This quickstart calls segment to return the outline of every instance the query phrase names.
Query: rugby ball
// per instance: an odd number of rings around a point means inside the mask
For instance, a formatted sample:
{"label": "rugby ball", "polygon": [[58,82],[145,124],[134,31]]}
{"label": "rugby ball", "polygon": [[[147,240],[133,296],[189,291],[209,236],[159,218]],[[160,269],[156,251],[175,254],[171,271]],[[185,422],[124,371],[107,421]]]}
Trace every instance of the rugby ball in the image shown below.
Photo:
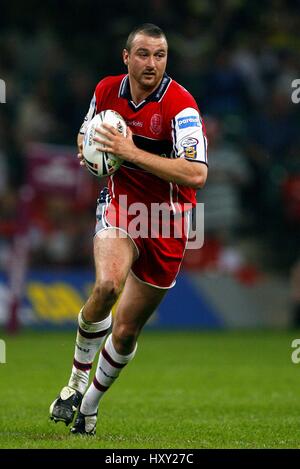
{"label": "rugby ball", "polygon": [[100,134],[94,129],[101,127],[101,123],[106,123],[114,127],[122,134],[126,137],[126,124],[122,116],[115,111],[111,110],[103,110],[93,118],[88,125],[84,136],[83,145],[83,156],[87,169],[94,175],[101,178],[112,174],[119,169],[123,161],[116,155],[101,150],[101,144],[94,141],[94,137],[96,136],[100,137]]}

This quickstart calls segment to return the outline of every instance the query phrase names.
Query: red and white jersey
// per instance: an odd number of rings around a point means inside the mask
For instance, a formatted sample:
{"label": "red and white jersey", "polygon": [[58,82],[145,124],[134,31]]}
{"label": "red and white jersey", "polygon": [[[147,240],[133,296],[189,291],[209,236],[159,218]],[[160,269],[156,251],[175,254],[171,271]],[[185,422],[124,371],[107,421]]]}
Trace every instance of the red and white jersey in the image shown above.
{"label": "red and white jersey", "polygon": [[[131,96],[128,75],[110,76],[105,78],[98,83],[87,114],[79,132],[84,135],[87,126],[91,119],[98,113],[104,110],[111,109],[116,111],[122,116],[133,133],[133,139],[136,146],[148,152],[167,158],[184,158],[192,164],[207,164],[207,142],[204,125],[197,104],[189,92],[165,74],[158,88],[144,100],[136,105],[133,101]],[[129,202],[158,203],[168,203],[173,212],[182,211],[184,204],[196,204],[195,189],[166,181],[124,160],[120,169],[113,175],[109,177],[109,188],[112,197],[118,199],[119,195],[127,195]]]}

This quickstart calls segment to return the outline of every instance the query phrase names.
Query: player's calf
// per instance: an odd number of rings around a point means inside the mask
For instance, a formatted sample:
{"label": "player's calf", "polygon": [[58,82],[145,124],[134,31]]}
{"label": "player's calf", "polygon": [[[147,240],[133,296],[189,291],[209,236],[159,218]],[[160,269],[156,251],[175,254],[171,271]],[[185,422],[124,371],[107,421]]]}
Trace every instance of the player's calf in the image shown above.
{"label": "player's calf", "polygon": [[129,325],[122,322],[119,323],[118,319],[116,319],[113,330],[114,347],[117,352],[122,355],[127,355],[131,353],[135,348],[137,341],[138,336],[140,331],[135,325]]}

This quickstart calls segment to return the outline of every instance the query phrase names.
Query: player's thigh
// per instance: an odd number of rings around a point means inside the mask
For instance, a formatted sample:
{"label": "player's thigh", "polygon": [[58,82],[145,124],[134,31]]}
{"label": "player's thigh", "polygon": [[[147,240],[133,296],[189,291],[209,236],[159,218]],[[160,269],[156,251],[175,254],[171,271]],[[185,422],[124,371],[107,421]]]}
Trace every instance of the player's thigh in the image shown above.
{"label": "player's thigh", "polygon": [[164,297],[168,290],[153,287],[138,280],[130,273],[129,273],[122,293],[117,306],[114,320],[113,333],[120,334],[120,331],[129,331],[133,333],[137,336],[144,325],[150,317]]}
{"label": "player's thigh", "polygon": [[94,256],[96,279],[96,283],[101,283],[101,281],[111,278],[125,281],[132,264],[136,257],[136,249],[131,239],[127,236],[120,236],[120,231],[116,229],[112,228],[97,233],[94,238]]}

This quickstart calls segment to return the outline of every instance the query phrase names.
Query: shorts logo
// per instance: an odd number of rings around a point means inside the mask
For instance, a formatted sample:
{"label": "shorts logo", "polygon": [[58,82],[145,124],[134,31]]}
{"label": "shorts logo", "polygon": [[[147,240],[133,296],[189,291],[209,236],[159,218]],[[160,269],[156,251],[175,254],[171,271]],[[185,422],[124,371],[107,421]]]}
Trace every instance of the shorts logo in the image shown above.
{"label": "shorts logo", "polygon": [[198,116],[188,116],[180,118],[177,120],[179,129],[188,128],[186,127],[191,127],[195,126],[196,127],[200,127],[200,123],[199,118]]}
{"label": "shorts logo", "polygon": [[162,129],[162,116],[159,114],[153,114],[153,116],[151,118],[150,125],[150,129],[153,134],[157,135],[161,133]]}
{"label": "shorts logo", "polygon": [[190,158],[195,159],[197,155],[197,148],[198,140],[194,138],[188,137],[186,138],[184,138],[181,142],[181,146],[183,147],[184,155],[185,158]]}

